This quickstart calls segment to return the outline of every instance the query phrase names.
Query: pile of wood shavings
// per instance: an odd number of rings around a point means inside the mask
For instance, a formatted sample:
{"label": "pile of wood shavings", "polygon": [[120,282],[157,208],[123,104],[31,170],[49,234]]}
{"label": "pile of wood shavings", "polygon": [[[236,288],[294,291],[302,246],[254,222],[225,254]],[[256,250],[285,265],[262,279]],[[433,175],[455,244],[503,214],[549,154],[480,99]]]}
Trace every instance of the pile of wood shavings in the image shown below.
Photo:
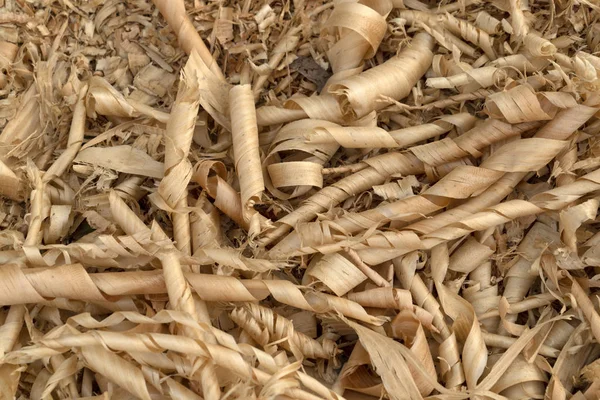
{"label": "pile of wood shavings", "polygon": [[600,234],[596,220],[600,197],[600,56],[600,12],[595,2],[514,0],[441,2],[412,0],[300,1],[287,2],[175,0],[0,0],[0,399],[381,399],[596,399],[600,393],[600,329],[599,300]]}

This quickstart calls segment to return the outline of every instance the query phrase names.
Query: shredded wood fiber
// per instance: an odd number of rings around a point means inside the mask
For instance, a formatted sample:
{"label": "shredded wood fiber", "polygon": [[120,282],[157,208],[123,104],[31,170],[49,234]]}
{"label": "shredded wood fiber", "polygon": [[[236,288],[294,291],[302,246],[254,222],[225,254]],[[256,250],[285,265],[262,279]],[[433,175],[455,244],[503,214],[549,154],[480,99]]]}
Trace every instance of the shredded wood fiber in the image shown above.
{"label": "shredded wood fiber", "polygon": [[600,399],[600,75],[600,9],[595,1],[462,0],[458,1],[380,0],[207,1],[203,0],[0,0],[0,400],[99,399],[448,399]]}

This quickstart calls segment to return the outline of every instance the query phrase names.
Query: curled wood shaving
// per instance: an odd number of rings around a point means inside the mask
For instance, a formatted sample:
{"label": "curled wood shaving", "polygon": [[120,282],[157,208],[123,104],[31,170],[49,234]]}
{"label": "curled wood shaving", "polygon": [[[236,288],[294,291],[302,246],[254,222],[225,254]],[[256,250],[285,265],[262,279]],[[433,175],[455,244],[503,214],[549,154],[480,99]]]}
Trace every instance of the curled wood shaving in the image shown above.
{"label": "curled wood shaving", "polygon": [[410,47],[404,50],[397,56],[380,65],[355,76],[340,81],[330,86],[329,91],[336,96],[343,114],[347,117],[360,118],[372,111],[384,108],[386,103],[378,100],[385,96],[398,101],[409,94],[416,81],[424,74],[431,64],[433,55],[431,51],[433,44],[431,37],[424,33],[416,35]]}

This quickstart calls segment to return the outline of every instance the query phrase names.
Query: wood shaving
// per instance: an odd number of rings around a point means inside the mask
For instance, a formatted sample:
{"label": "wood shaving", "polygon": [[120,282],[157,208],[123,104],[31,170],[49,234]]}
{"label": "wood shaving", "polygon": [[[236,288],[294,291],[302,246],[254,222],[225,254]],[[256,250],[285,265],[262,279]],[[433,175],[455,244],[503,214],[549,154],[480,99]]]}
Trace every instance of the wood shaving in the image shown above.
{"label": "wood shaving", "polygon": [[382,0],[354,1],[294,0],[290,2],[171,0],[46,1],[0,0],[0,399],[366,399],[594,399],[600,396],[600,233],[597,219],[600,202],[600,106],[599,7],[592,1],[460,1]]}

